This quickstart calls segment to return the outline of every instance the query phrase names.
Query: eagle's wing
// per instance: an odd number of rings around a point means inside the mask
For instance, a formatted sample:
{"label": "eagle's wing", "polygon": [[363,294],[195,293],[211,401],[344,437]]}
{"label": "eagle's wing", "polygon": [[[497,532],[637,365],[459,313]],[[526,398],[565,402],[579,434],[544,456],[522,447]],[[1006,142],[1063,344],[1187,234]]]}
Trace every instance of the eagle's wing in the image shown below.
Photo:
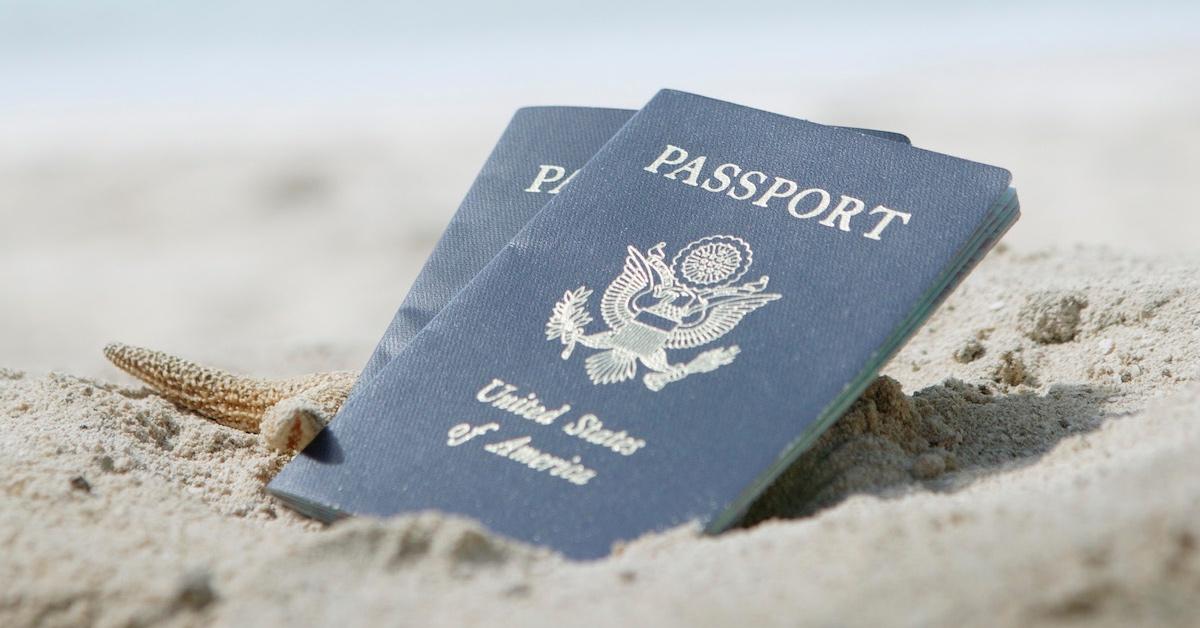
{"label": "eagle's wing", "polygon": [[779,299],[782,295],[773,293],[760,293],[748,295],[741,295],[732,297],[710,306],[704,317],[696,323],[679,327],[675,329],[665,343],[665,349],[681,349],[697,347],[716,340],[730,331],[749,313],[770,302]]}
{"label": "eagle's wing", "polygon": [[636,313],[631,303],[635,296],[652,286],[654,282],[654,275],[643,255],[634,246],[629,246],[622,273],[605,289],[601,301],[601,312],[605,322],[611,329],[618,329],[632,320]]}

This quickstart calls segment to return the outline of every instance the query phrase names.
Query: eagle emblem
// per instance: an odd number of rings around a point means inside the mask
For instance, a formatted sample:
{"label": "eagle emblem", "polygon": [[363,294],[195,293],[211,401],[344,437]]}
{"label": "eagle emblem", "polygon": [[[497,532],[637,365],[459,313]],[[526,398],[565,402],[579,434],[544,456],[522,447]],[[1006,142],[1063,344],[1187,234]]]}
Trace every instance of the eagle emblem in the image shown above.
{"label": "eagle emblem", "polygon": [[589,334],[584,329],[593,321],[586,304],[593,291],[585,286],[565,292],[554,308],[546,326],[546,339],[562,341],[561,359],[569,360],[577,344],[600,351],[587,357],[584,366],[591,381],[596,385],[623,382],[636,376],[639,363],[650,371],[643,376],[645,386],[655,392],[692,374],[710,372],[731,363],[740,351],[737,345],[715,348],[700,353],[687,363],[670,363],[666,351],[700,347],[717,340],[735,328],[747,314],[782,296],[765,292],[769,280],[765,274],[755,281],[737,284],[752,264],[752,249],[744,239],[727,235],[714,235],[695,240],[676,253],[668,266],[663,241],[643,252],[629,245],[621,274],[604,291],[599,308],[608,330]]}

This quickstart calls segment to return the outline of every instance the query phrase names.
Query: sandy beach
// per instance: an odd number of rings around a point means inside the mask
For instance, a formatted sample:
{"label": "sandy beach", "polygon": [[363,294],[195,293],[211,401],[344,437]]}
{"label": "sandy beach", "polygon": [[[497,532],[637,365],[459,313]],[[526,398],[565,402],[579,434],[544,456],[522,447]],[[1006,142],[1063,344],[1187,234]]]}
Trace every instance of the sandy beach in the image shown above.
{"label": "sandy beach", "polygon": [[[752,508],[742,528],[711,538],[685,526],[635,540],[602,561],[579,563],[493,535],[474,522],[438,515],[350,520],[326,527],[299,516],[265,494],[263,484],[287,461],[257,439],[177,408],[105,362],[100,349],[113,339],[158,348],[238,372],[270,376],[359,368],[504,124],[509,110],[419,124],[384,115],[354,124],[286,125],[250,133],[233,124],[156,133],[83,132],[30,134],[0,149],[0,578],[0,625],[438,625],[903,625],[1200,625],[1200,256],[1194,174],[1200,166],[1200,83],[1188,52],[1148,53],[1123,71],[1148,89],[1117,92],[1095,62],[1065,57],[984,105],[969,68],[939,68],[939,81],[956,86],[891,106],[869,96],[921,84],[923,73],[855,84],[857,99],[796,95],[791,113],[826,122],[907,132],[915,144],[1008,167],[1022,196],[1024,219],[889,364],[867,394]],[[1076,75],[1067,107],[1033,99],[1064,74]],[[755,105],[753,95],[715,94]]]}

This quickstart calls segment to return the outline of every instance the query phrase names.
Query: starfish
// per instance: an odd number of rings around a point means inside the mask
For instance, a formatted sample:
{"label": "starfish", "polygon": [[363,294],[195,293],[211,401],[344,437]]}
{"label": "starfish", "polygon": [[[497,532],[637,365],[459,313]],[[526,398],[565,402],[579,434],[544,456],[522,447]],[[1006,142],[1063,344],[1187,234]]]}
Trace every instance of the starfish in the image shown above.
{"label": "starfish", "polygon": [[332,418],[344,402],[357,378],[357,373],[346,371],[325,372],[284,379],[264,379],[239,376],[223,370],[208,367],[161,352],[112,342],[104,348],[104,354],[115,366],[144,382],[160,395],[179,406],[226,426],[252,433],[260,433],[268,447],[282,452],[294,452],[303,449]]}

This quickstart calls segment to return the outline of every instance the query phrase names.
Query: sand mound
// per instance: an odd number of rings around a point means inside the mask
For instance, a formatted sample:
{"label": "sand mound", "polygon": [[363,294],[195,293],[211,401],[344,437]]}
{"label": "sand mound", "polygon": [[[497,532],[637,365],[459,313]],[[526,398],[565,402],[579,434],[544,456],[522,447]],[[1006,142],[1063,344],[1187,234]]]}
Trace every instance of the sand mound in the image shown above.
{"label": "sand mound", "polygon": [[[892,495],[904,492],[917,482],[931,490],[946,490],[966,483],[973,472],[998,468],[1014,461],[1028,461],[1074,431],[1090,430],[1096,425],[1088,410],[1101,404],[1108,395],[1082,386],[1057,386],[1043,395],[1027,392],[1001,396],[985,384],[971,385],[955,380],[921,390],[912,397],[904,396],[899,383],[889,377],[880,377],[859,400],[752,508],[744,523],[752,525],[770,517],[804,517],[856,493]],[[944,474],[963,471],[948,478]]]}

